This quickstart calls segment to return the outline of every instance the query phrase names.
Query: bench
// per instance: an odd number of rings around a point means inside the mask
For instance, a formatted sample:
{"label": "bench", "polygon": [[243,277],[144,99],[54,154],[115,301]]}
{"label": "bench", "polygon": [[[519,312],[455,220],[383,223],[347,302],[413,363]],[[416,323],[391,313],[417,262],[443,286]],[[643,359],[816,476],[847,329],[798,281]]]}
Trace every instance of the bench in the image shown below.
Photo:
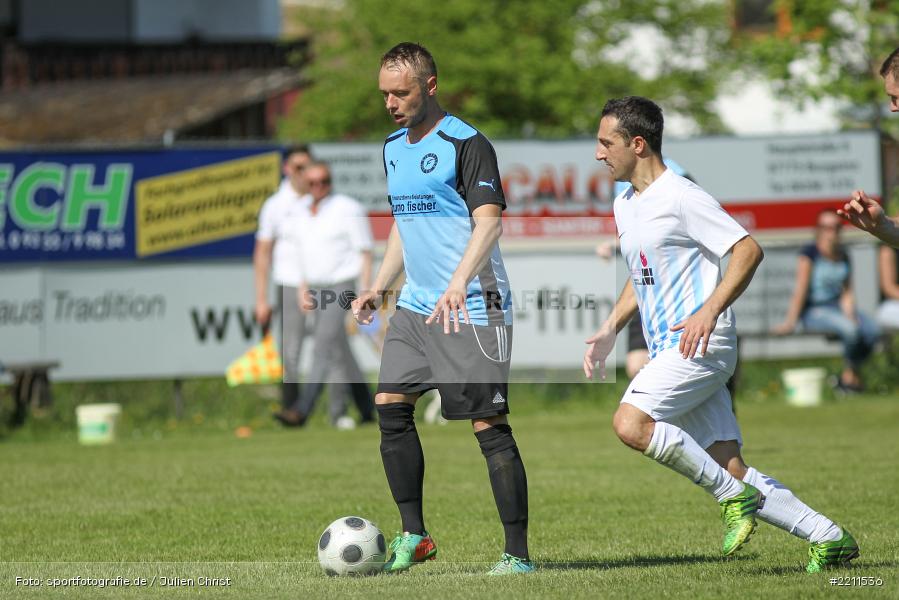
{"label": "bench", "polygon": [[60,366],[59,361],[30,361],[15,363],[0,363],[0,372],[8,372],[12,377],[13,412],[9,420],[9,426],[16,427],[23,425],[27,416],[29,409],[46,409],[52,405],[52,395],[49,378],[49,371]]}
{"label": "bench", "polygon": [[738,331],[737,340],[738,356],[738,360],[734,374],[728,383],[728,387],[733,397],[739,386],[740,372],[740,364],[744,358],[743,349],[743,343],[748,340],[763,340],[767,341],[786,340],[793,338],[817,338],[824,344],[828,345],[839,341],[839,336],[833,333],[808,330],[803,328],[800,328],[790,333],[783,335],[778,335],[765,331],[755,331],[751,330],[744,332]]}

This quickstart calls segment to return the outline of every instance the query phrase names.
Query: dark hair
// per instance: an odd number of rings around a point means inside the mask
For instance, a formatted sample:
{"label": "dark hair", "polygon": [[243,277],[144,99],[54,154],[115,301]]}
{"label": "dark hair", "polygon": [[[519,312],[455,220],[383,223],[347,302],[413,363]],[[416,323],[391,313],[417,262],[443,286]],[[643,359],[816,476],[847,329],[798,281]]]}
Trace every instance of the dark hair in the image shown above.
{"label": "dark hair", "polygon": [[661,108],[649,99],[637,96],[630,96],[607,101],[602,111],[601,117],[610,116],[616,117],[618,121],[616,131],[626,139],[628,143],[636,136],[644,138],[652,151],[661,156],[662,139],[664,120]]}
{"label": "dark hair", "polygon": [[306,154],[312,157],[312,153],[311,152],[308,144],[302,143],[296,143],[284,147],[283,153],[283,157],[285,160],[295,154]]}
{"label": "dark hair", "polygon": [[896,48],[885,60],[882,65],[880,71],[880,75],[885,78],[890,74],[894,77],[892,78],[899,80],[899,48]]}
{"label": "dark hair", "polygon": [[395,46],[382,56],[380,66],[390,68],[401,66],[406,66],[411,68],[415,78],[424,84],[430,76],[437,76],[437,67],[432,55],[425,47],[419,44],[410,42],[403,42]]}

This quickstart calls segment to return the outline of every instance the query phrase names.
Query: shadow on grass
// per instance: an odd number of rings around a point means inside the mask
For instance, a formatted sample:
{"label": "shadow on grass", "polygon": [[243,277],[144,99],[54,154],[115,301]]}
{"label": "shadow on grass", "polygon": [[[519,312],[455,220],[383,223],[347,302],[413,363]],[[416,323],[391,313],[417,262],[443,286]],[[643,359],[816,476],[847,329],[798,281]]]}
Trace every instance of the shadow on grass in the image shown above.
{"label": "shadow on grass", "polygon": [[[836,575],[843,571],[864,569],[881,568],[892,568],[899,567],[899,562],[895,561],[860,561],[856,560],[845,567],[833,567],[825,571],[822,575],[830,574],[832,576]],[[798,562],[793,565],[787,566],[768,567],[749,569],[746,574],[755,575],[774,575],[778,576],[789,575],[799,573],[805,574],[806,562]]]}
{"label": "shadow on grass", "polygon": [[556,562],[552,561],[541,561],[537,563],[539,569],[554,570],[605,570],[635,567],[642,567],[731,562],[748,560],[754,557],[750,555],[742,555],[731,557],[725,557],[718,555],[681,555],[679,556],[635,556],[611,560],[580,560]]}

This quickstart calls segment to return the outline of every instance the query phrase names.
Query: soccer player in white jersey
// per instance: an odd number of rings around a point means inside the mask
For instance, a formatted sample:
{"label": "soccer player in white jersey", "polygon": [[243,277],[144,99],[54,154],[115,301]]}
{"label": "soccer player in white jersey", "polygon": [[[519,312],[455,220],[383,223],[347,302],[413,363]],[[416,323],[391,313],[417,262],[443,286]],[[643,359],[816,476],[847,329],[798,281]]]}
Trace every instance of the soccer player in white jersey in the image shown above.
{"label": "soccer player in white jersey", "polygon": [[[742,438],[725,385],[737,362],[735,319],[731,305],[747,287],[764,254],[759,246],[721,207],[717,201],[692,182],[671,172],[661,160],[662,110],[650,100],[636,96],[610,100],[603,109],[599,126],[596,159],[607,163],[616,180],[630,182],[630,186],[613,201],[621,248],[631,274],[609,318],[589,340],[582,367],[590,379],[597,364],[604,379],[606,361],[617,335],[639,309],[651,359],[629,385],[613,419],[614,430],[623,443],[684,476],[712,494],[719,503],[725,527],[723,553],[730,556],[749,540],[758,518],[810,542],[808,572],[817,572],[827,566],[843,564],[858,556],[858,547],[852,535],[799,500],[785,485],[745,464],[741,455]],[[727,270],[722,275],[721,260],[730,253]]]}

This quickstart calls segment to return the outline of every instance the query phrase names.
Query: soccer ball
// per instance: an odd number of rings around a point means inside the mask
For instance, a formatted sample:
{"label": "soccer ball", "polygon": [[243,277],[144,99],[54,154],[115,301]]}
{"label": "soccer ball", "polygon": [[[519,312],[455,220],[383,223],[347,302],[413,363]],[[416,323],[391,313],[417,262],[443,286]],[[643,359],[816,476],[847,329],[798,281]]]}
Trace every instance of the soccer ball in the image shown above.
{"label": "soccer ball", "polygon": [[363,518],[352,516],[348,516],[336,520],[328,526],[319,538],[318,547],[318,558],[323,571],[330,576],[359,575],[368,575],[380,572],[386,559],[386,544],[384,536],[375,524]]}

